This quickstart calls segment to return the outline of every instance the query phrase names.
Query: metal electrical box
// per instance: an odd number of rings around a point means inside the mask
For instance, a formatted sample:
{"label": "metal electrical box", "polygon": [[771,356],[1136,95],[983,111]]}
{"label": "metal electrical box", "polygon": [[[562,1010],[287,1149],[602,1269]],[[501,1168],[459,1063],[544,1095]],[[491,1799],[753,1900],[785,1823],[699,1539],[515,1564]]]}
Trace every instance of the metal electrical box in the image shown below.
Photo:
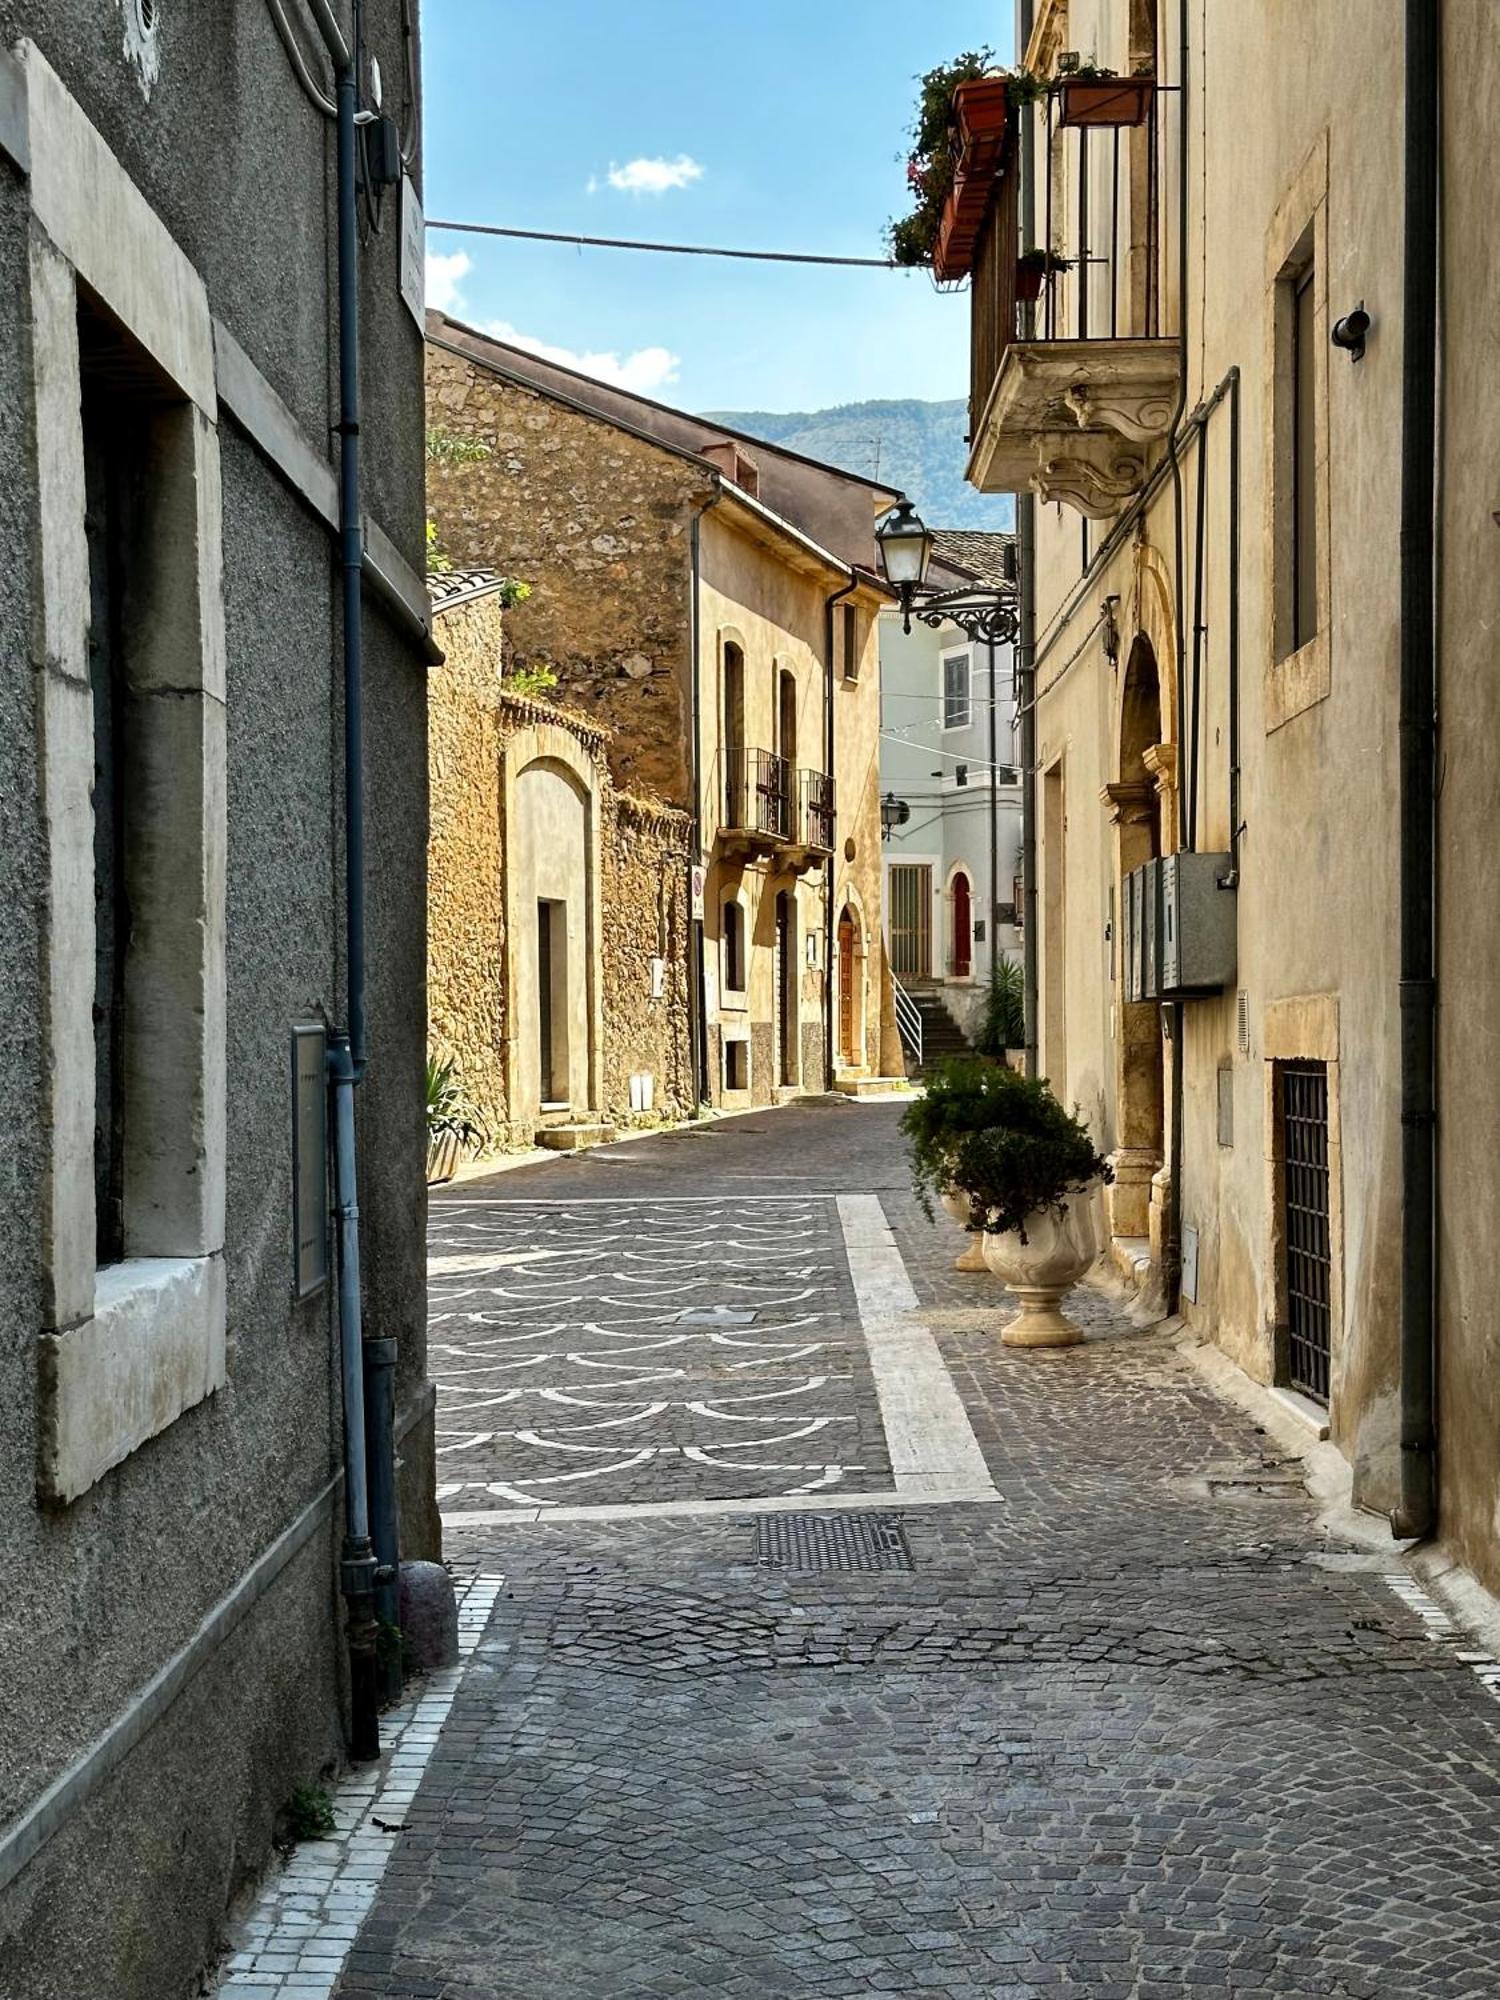
{"label": "metal electrical box", "polygon": [[1151,1001],[1160,997],[1161,879],[1162,862],[1154,859],[1129,872],[1124,879],[1122,957],[1124,997],[1127,1002]]}
{"label": "metal electrical box", "polygon": [[1226,853],[1210,854],[1184,851],[1165,856],[1160,864],[1161,878],[1160,921],[1160,992],[1163,997],[1176,998],[1215,993],[1233,985],[1236,977],[1237,899],[1231,880],[1231,857]]}

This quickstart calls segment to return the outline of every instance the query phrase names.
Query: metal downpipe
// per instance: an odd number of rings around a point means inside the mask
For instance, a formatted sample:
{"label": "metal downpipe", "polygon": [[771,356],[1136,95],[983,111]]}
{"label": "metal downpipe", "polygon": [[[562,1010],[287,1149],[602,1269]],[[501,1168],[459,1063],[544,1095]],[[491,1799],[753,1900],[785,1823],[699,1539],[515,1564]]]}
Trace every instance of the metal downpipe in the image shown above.
{"label": "metal downpipe", "polygon": [[331,1042],[329,1061],[334,1100],[335,1188],[339,1258],[338,1290],[345,1441],[345,1531],[340,1580],[345,1598],[351,1698],[351,1756],[364,1761],[379,1755],[378,1620],[395,1627],[399,1618],[399,1551],[394,1482],[394,1342],[363,1340],[354,1096],[368,1062],[363,741],[362,577],[364,560],[359,445],[359,354],[356,156],[357,61],[341,40],[336,85],[341,583],[344,684],[345,867],[348,1030]]}
{"label": "metal downpipe", "polygon": [[[1025,1074],[1034,1078],[1039,1075],[1039,933],[1036,855],[1035,584],[1035,498],[1029,493],[1018,496],[1016,507],[1019,629],[1015,653],[1015,672],[1020,721],[1018,750],[1021,766],[1022,796],[1021,861],[1022,903],[1023,1004],[1025,1036]],[[1030,245],[1034,238],[1035,212],[1032,108],[1027,104],[1020,112],[1019,148],[1022,167],[1020,182],[1021,222],[1025,244]],[[1017,57],[1024,58],[1033,27],[1033,0],[1017,0]]]}
{"label": "metal downpipe", "polygon": [[1399,846],[1400,850],[1400,1059],[1402,1228],[1400,1279],[1401,1500],[1391,1525],[1400,1537],[1430,1535],[1437,1520],[1435,1385],[1436,1282],[1435,869],[1436,648],[1434,559],[1439,260],[1440,16],[1435,0],[1406,0],[1400,574]]}

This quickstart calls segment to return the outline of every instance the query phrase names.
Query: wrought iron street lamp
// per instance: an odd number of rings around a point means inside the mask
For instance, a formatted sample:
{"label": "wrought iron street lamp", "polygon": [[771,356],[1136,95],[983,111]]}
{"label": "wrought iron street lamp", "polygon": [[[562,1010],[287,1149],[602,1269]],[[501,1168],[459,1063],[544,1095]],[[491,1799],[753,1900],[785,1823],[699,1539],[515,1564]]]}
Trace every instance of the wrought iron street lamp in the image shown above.
{"label": "wrought iron street lamp", "polygon": [[909,821],[911,813],[910,804],[893,793],[886,793],[880,800],[882,839],[889,840],[895,830]]}
{"label": "wrought iron street lamp", "polygon": [[1003,584],[992,587],[976,584],[947,591],[930,590],[925,582],[935,539],[904,495],[876,528],[875,537],[883,574],[897,596],[903,616],[903,631],[910,633],[913,615],[934,628],[950,621],[974,641],[991,645],[1015,642],[1019,627],[1018,597],[1014,572],[1014,544],[1007,545],[1008,574]]}

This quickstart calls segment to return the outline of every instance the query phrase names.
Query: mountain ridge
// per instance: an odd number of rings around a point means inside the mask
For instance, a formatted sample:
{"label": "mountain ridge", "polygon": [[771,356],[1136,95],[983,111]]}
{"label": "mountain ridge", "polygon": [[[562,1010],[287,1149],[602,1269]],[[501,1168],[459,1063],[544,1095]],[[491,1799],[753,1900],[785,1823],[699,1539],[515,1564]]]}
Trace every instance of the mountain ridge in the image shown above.
{"label": "mountain ridge", "polygon": [[963,399],[928,401],[917,399],[871,399],[809,411],[782,412],[714,410],[700,413],[704,418],[904,490],[932,527],[1001,530],[1013,527],[1013,503],[1009,496],[983,496],[965,483],[967,406]]}

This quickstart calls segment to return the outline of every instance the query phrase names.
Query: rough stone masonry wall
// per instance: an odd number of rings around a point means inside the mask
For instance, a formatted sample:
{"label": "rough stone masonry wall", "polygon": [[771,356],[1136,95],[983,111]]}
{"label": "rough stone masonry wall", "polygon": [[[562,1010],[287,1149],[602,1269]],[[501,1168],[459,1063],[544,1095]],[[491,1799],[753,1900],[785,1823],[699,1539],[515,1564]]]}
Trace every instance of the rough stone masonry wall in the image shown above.
{"label": "rough stone masonry wall", "polygon": [[[689,815],[632,796],[612,793],[604,814],[603,887],[604,1074],[607,1111],[615,1123],[641,1122],[631,1117],[630,1076],[644,1071],[652,1075],[654,1117],[685,1117],[695,1101],[689,1029],[688,946]],[[663,960],[661,996],[652,998],[652,958]]]}
{"label": "rough stone masonry wall", "polygon": [[439,456],[429,460],[428,506],[446,552],[460,566],[485,566],[531,585],[532,596],[508,615],[507,638],[516,668],[549,667],[559,676],[558,700],[588,713],[612,731],[608,762],[617,785],[685,807],[690,803],[691,520],[713,485],[701,468],[663,448],[503,379],[479,363],[428,342],[428,423],[431,430],[486,447],[487,456],[459,464]]}
{"label": "rough stone masonry wall", "polygon": [[504,947],[499,797],[501,611],[493,595],[442,613],[434,623],[447,660],[432,676],[429,704],[428,990],[429,1050],[442,1058],[453,1057],[462,1090],[487,1129],[497,1133],[506,1123]]}
{"label": "rough stone masonry wall", "polygon": [[[606,734],[589,719],[547,702],[508,693],[502,678],[502,619],[498,597],[490,595],[439,613],[435,627],[447,661],[432,677],[429,707],[430,819],[428,929],[429,1041],[436,1053],[453,1056],[462,1088],[497,1148],[530,1145],[536,1120],[512,1118],[509,1102],[501,786],[506,741],[519,730],[543,721],[565,728],[584,746],[595,769],[603,917],[598,975],[603,983],[602,1115],[616,1124],[641,1123],[647,1114],[631,1112],[630,1077],[646,1071],[653,1077],[654,1118],[684,1116],[692,1103],[687,976],[689,817],[658,802],[617,792],[608,774]],[[652,998],[652,958],[664,959],[662,994]]]}

